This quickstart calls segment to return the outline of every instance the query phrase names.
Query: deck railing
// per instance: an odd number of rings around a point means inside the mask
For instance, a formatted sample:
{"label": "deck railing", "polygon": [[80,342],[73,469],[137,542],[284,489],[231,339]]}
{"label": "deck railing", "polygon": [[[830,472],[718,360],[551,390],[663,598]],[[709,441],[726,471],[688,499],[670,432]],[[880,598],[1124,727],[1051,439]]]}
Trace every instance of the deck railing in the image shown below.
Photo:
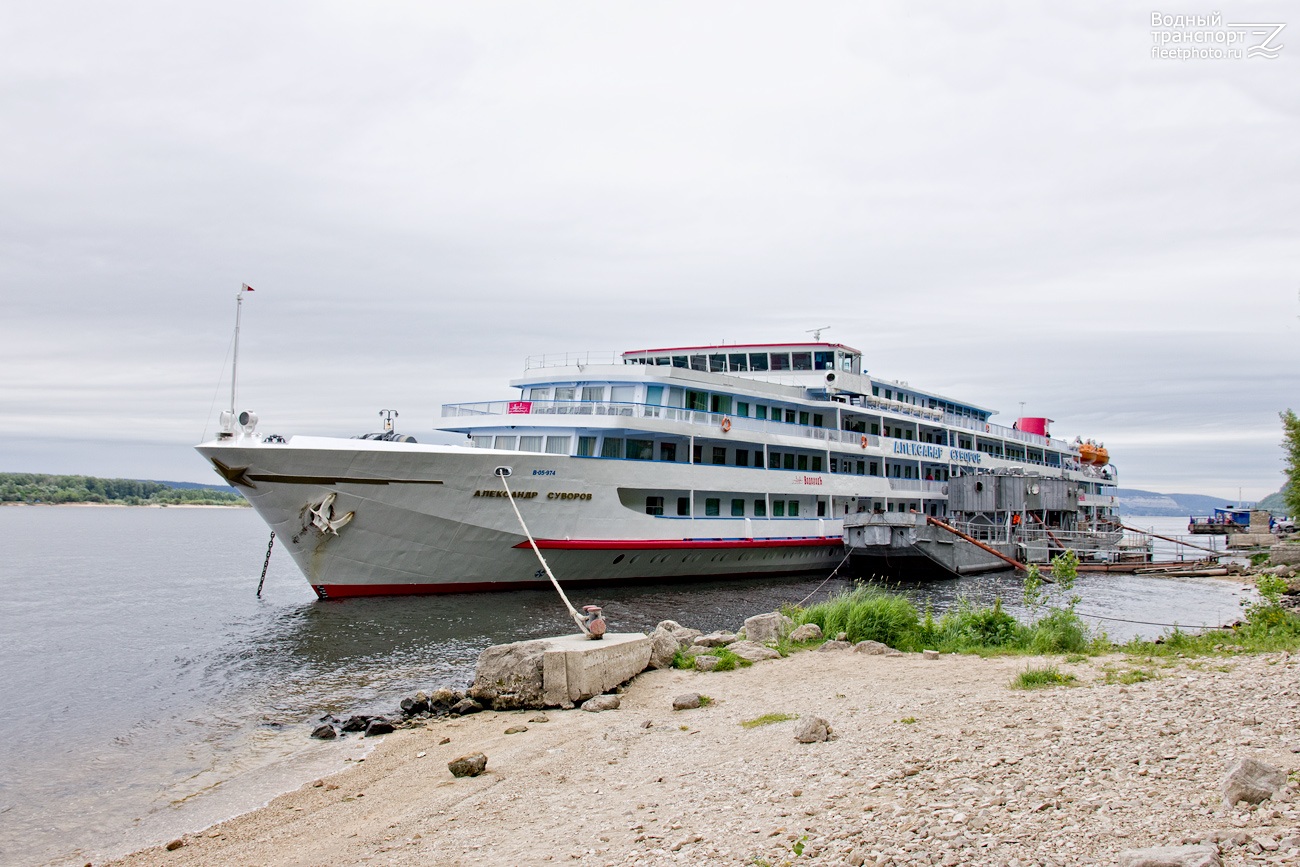
{"label": "deck railing", "polygon": [[714,429],[723,436],[722,423],[726,418],[732,430],[774,435],[800,437],[831,443],[851,444],[860,447],[864,436],[869,447],[879,447],[881,438],[875,435],[775,421],[700,410],[621,402],[563,401],[493,401],[489,402],[444,405],[441,412],[444,418],[465,418],[532,415],[614,416],[684,422]]}
{"label": "deck railing", "polygon": [[[720,430],[723,418],[728,419],[733,429],[758,433],[801,437],[833,443],[861,446],[864,437],[868,447],[879,448],[882,438],[878,435],[740,416],[732,414],[682,408],[626,402],[532,400],[494,401],[442,405],[443,418],[533,415],[620,416],[631,418],[660,419],[714,427]],[[1047,439],[1036,435],[992,425],[996,435],[1007,435],[1017,439],[1032,438],[1047,444]],[[969,419],[948,415],[944,421],[969,428]],[[1023,463],[1055,467],[1042,461],[1023,458],[1013,458]],[[879,401],[879,403],[898,403],[891,401]]]}

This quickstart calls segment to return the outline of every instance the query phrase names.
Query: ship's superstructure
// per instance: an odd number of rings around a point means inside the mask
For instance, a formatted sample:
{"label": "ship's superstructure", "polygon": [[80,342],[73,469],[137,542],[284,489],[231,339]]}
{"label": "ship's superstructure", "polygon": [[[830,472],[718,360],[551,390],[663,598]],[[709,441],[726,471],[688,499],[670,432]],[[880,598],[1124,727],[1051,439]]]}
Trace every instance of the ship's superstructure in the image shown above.
{"label": "ship's superstructure", "polygon": [[283,538],[311,584],[321,596],[452,591],[525,586],[545,581],[504,490],[508,484],[521,515],[556,574],[566,581],[657,580],[829,569],[841,560],[843,518],[863,512],[949,516],[949,483],[956,476],[1007,471],[1069,480],[1075,501],[1069,530],[1105,529],[1112,518],[1114,471],[1094,450],[1050,436],[1048,418],[1021,418],[1009,427],[995,423],[986,407],[868,374],[860,351],[837,343],[804,342],[785,344],[723,345],[530,358],[513,399],[443,406],[443,430],[465,436],[464,445],[428,445],[386,434],[364,439],[262,437],[253,425],[229,424],[217,440],[197,447]]}

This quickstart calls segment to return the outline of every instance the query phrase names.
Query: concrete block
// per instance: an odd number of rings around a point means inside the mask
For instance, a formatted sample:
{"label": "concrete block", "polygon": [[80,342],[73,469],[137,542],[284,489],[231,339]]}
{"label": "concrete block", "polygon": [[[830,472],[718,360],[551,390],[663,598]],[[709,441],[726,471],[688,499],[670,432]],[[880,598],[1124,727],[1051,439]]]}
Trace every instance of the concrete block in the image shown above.
{"label": "concrete block", "polygon": [[1228,548],[1237,549],[1241,548],[1272,547],[1278,538],[1272,534],[1265,531],[1265,533],[1238,533],[1228,535],[1226,544]]}
{"label": "concrete block", "polygon": [[1270,562],[1277,565],[1300,565],[1300,544],[1274,544],[1270,549]]}
{"label": "concrete block", "polygon": [[652,642],[649,636],[642,633],[608,633],[600,640],[590,640],[579,634],[546,639],[547,647],[543,655],[543,701],[549,707],[577,703],[610,690],[645,670],[650,661]]}

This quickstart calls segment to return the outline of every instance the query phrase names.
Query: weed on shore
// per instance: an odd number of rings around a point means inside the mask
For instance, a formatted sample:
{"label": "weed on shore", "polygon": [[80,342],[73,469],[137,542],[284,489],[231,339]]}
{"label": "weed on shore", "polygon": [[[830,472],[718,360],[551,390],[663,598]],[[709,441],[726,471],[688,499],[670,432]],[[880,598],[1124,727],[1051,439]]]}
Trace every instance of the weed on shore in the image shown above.
{"label": "weed on shore", "polygon": [[1014,688],[1027,690],[1077,684],[1078,680],[1073,674],[1062,672],[1055,666],[1034,668],[1030,667],[1018,673],[1010,685]]}
{"label": "weed on shore", "polygon": [[[1052,559],[1050,583],[1032,565],[1025,578],[1024,595],[1030,618],[1026,623],[1006,612],[999,598],[990,606],[977,607],[965,598],[937,619],[929,609],[922,614],[908,598],[875,585],[862,584],[811,606],[784,609],[796,624],[815,623],[828,638],[844,632],[850,642],[876,641],[909,653],[926,649],[986,656],[1063,654],[1067,663],[1083,662],[1089,657],[1118,652],[1141,659],[1216,656],[1300,650],[1300,616],[1280,604],[1287,587],[1285,580],[1265,573],[1257,581],[1258,600],[1245,607],[1243,621],[1230,627],[1193,634],[1174,627],[1156,639],[1133,639],[1120,645],[1111,642],[1104,631],[1091,631],[1074,611],[1081,598],[1074,591],[1079,559],[1071,551]],[[818,642],[784,646],[782,655]],[[1114,673],[1107,678],[1132,678],[1134,674]],[[1136,680],[1107,680],[1130,683]]]}

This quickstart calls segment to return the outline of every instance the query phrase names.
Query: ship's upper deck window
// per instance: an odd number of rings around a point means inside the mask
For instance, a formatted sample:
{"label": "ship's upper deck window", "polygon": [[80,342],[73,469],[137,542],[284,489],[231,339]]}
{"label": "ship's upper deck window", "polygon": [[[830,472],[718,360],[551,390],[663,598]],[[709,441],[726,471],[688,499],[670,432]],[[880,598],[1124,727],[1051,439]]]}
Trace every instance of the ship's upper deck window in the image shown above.
{"label": "ship's upper deck window", "polygon": [[624,363],[679,367],[704,372],[725,373],[763,372],[768,370],[785,371],[820,371],[839,370],[849,373],[860,373],[861,355],[856,351],[838,344],[808,343],[767,344],[703,346],[668,350],[624,352]]}

